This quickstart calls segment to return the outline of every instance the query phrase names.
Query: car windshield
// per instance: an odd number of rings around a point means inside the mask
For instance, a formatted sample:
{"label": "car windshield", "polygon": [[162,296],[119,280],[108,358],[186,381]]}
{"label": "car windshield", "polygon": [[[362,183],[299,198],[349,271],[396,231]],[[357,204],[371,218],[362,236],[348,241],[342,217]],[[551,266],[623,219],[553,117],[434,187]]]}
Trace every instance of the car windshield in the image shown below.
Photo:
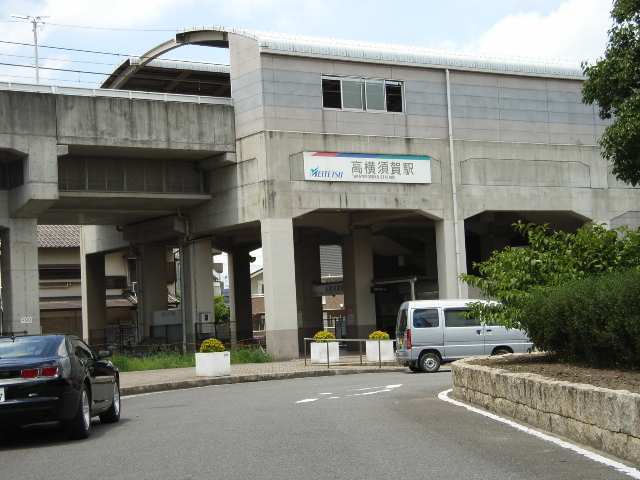
{"label": "car windshield", "polygon": [[0,359],[5,359],[29,357],[47,357],[57,355],[63,338],[55,336],[49,336],[39,337],[35,336],[33,337],[25,337],[5,338],[0,338]]}

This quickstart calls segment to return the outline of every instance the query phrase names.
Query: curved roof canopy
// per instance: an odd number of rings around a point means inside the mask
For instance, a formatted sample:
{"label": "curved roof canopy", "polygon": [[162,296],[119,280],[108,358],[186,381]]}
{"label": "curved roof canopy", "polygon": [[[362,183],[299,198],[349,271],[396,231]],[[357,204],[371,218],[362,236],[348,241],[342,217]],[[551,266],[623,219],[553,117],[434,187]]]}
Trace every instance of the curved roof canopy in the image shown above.
{"label": "curved roof canopy", "polygon": [[538,62],[527,59],[504,59],[448,53],[417,47],[387,44],[379,44],[313,37],[297,36],[214,26],[191,29],[179,33],[173,38],[153,48],[140,57],[140,62],[125,69],[112,84],[110,88],[120,88],[127,78],[150,61],[171,50],[183,45],[198,45],[228,48],[230,33],[257,41],[260,52],[266,53],[362,62],[484,72],[515,75],[537,76],[553,78],[584,79],[582,71],[576,66],[559,63]]}

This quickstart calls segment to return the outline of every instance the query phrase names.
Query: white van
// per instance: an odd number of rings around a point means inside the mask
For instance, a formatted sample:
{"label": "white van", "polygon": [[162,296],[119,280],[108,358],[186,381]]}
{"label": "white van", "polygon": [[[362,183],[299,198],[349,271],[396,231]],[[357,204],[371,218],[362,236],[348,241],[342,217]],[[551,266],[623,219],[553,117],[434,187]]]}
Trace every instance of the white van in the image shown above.
{"label": "white van", "polygon": [[441,364],[465,357],[479,355],[493,355],[509,353],[522,353],[531,351],[532,343],[523,331],[499,326],[483,325],[480,320],[464,318],[469,304],[481,300],[456,299],[454,300],[417,300],[405,302],[401,305],[398,314],[396,328],[397,347],[396,356],[398,362],[408,367],[413,371],[437,372]]}

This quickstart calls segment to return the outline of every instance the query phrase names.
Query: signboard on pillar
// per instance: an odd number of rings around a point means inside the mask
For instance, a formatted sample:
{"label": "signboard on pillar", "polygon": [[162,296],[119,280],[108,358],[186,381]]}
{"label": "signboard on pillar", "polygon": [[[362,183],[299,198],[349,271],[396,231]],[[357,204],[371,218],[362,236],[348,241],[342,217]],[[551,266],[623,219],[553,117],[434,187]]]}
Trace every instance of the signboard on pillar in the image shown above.
{"label": "signboard on pillar", "polygon": [[342,182],[385,183],[420,184],[431,184],[431,157],[424,155],[405,155],[369,154],[338,152],[303,152],[304,172],[304,179],[308,181]]}

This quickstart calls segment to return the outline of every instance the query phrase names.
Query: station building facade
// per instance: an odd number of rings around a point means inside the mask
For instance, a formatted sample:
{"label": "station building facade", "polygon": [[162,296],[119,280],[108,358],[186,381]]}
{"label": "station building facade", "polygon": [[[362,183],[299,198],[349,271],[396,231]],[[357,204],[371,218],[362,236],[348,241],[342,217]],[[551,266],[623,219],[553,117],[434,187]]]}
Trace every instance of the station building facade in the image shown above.
{"label": "station building facade", "polygon": [[[126,61],[105,83],[102,88],[174,91],[189,74],[188,67],[164,64],[155,58],[181,45],[192,44],[229,49],[230,67],[193,75],[215,95],[230,96],[233,108],[234,151],[197,161],[207,199],[176,211],[182,244],[186,245],[185,262],[203,263],[213,248],[229,253],[233,340],[246,338],[252,330],[249,252],[261,246],[263,253],[265,332],[267,348],[276,359],[298,357],[303,339],[323,327],[322,296],[344,294],[345,336],[361,338],[379,327],[392,333],[398,304],[409,298],[463,298],[475,295],[458,277],[499,247],[522,244],[510,225],[517,220],[548,224],[554,228],[574,230],[586,222],[639,226],[640,191],[615,180],[596,143],[606,124],[598,116],[596,107],[581,102],[582,75],[580,70],[557,65],[516,63],[454,55],[443,55],[415,48],[364,44],[216,28],[183,32],[139,58]],[[135,245],[152,253],[157,245],[171,246],[176,240],[165,233],[176,223],[156,219],[128,226],[101,225],[83,228],[87,290],[92,288],[91,267],[86,258]],[[319,250],[321,245],[338,245],[341,250],[341,282],[322,282]],[[196,287],[192,302],[199,305],[185,322],[198,322],[198,309],[209,310],[206,287]],[[149,284],[159,284],[157,268],[148,266]],[[195,108],[190,129],[201,128]],[[194,273],[206,285],[211,272]],[[152,80],[154,67],[159,80]]]}

